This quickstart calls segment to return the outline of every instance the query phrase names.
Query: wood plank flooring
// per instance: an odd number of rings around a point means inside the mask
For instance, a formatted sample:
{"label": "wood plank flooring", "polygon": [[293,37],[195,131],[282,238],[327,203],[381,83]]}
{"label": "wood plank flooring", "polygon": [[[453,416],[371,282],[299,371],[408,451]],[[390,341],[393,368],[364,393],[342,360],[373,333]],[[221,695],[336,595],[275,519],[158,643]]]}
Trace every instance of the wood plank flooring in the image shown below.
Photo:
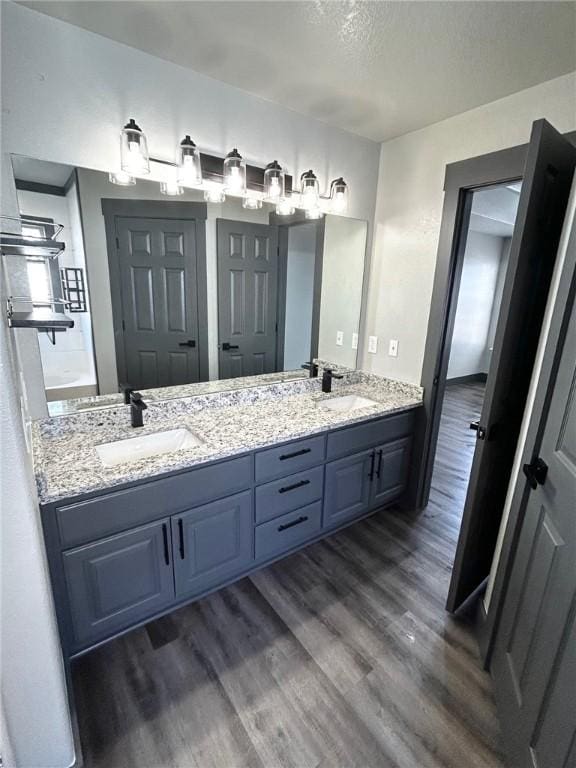
{"label": "wood plank flooring", "polygon": [[73,678],[86,768],[353,768],[499,768],[503,765],[490,679],[482,670],[471,628],[445,614],[444,606],[474,443],[468,423],[480,414],[483,385],[457,385],[447,390],[430,505],[420,514],[385,511],[186,608],[112,642],[73,663]]}

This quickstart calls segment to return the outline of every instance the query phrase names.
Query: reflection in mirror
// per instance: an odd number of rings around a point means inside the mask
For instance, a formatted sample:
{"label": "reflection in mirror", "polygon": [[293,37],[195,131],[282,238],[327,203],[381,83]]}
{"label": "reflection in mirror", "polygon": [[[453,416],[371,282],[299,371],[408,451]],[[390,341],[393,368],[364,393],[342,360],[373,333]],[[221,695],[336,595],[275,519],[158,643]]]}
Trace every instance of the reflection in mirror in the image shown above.
{"label": "reflection in mirror", "polygon": [[204,203],[202,191],[188,190],[176,198],[165,196],[156,182],[142,181],[128,187],[111,184],[106,173],[16,156],[12,158],[21,215],[35,218],[34,226],[63,224],[59,238],[66,246],[56,260],[29,260],[28,269],[33,294],[61,296],[69,303],[61,309],[75,321],[74,328],[51,337],[39,331],[45,390],[52,414],[122,402],[122,388],[144,390],[150,399],[164,399],[308,376],[302,365],[316,358],[350,368],[356,367],[367,229],[367,222],[331,215],[316,220],[277,216],[270,205],[247,211],[240,199],[228,197],[222,204]]}

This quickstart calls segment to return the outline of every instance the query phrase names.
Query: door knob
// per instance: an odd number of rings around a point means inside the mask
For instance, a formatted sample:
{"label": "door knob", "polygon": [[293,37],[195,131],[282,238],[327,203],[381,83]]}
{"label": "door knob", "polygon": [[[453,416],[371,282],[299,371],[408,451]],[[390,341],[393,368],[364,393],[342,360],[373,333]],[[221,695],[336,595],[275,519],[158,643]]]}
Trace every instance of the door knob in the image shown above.
{"label": "door knob", "polygon": [[222,350],[224,351],[228,351],[234,349],[239,349],[239,345],[233,345],[227,342],[223,342],[221,345]]}
{"label": "door knob", "polygon": [[531,488],[536,489],[538,485],[543,485],[546,479],[548,468],[547,464],[542,459],[538,457],[531,462],[523,465],[523,472],[527,478]]}
{"label": "door knob", "polygon": [[194,340],[187,340],[187,341],[179,343],[179,346],[184,347],[190,347],[192,348],[196,347],[196,341]]}
{"label": "door knob", "polygon": [[469,428],[477,432],[477,439],[481,439],[484,440],[486,436],[486,429],[479,424],[479,421],[475,421],[470,423]]}

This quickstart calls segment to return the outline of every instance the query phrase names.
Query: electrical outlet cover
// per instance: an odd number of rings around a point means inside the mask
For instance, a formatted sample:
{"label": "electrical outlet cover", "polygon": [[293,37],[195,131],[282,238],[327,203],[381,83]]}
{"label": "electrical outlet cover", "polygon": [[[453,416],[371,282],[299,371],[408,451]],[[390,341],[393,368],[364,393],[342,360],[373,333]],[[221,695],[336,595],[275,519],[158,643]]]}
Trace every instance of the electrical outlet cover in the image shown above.
{"label": "electrical outlet cover", "polygon": [[368,343],[368,352],[376,355],[377,349],[378,337],[376,336],[369,336]]}
{"label": "electrical outlet cover", "polygon": [[336,345],[341,346],[343,345],[344,335],[343,331],[337,331],[336,338]]}
{"label": "electrical outlet cover", "polygon": [[392,339],[389,342],[389,348],[388,355],[393,357],[397,357],[398,353],[398,340]]}
{"label": "electrical outlet cover", "polygon": [[352,345],[351,343],[352,349],[357,349],[358,347],[358,333],[353,333],[352,336]]}

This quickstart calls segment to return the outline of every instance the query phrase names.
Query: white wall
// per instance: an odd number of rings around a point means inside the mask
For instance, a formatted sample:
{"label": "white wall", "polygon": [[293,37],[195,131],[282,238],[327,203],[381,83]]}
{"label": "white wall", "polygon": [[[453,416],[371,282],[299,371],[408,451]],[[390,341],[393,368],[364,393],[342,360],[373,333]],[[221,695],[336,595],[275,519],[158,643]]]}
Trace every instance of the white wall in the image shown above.
{"label": "white wall", "polygon": [[[368,354],[365,345],[361,361],[366,370],[415,383],[420,381],[436,259],[443,199],[443,184],[446,164],[528,142],[532,121],[545,117],[558,131],[565,132],[576,129],[576,72],[542,84],[385,143],[381,147],[378,193],[373,238],[373,247],[364,335],[373,334],[381,337],[377,355]],[[389,338],[399,339],[398,358],[387,357],[387,342]]]}
{"label": "white wall", "polygon": [[288,239],[284,352],[283,370],[296,370],[311,358],[311,342],[316,244],[317,228],[315,222],[291,227],[288,231]]}
{"label": "white wall", "polygon": [[[365,263],[367,232],[366,222],[343,217],[327,216],[325,224],[319,339],[319,358],[345,367],[356,368],[357,350],[352,347],[352,335],[359,332]],[[337,331],[343,331],[343,344],[340,346],[335,343]]]}
{"label": "white wall", "polygon": [[487,373],[486,363],[488,359],[489,333],[493,310],[497,315],[496,290],[505,240],[501,237],[469,230],[467,237],[453,333],[451,345],[447,378],[451,379],[481,373]]}

